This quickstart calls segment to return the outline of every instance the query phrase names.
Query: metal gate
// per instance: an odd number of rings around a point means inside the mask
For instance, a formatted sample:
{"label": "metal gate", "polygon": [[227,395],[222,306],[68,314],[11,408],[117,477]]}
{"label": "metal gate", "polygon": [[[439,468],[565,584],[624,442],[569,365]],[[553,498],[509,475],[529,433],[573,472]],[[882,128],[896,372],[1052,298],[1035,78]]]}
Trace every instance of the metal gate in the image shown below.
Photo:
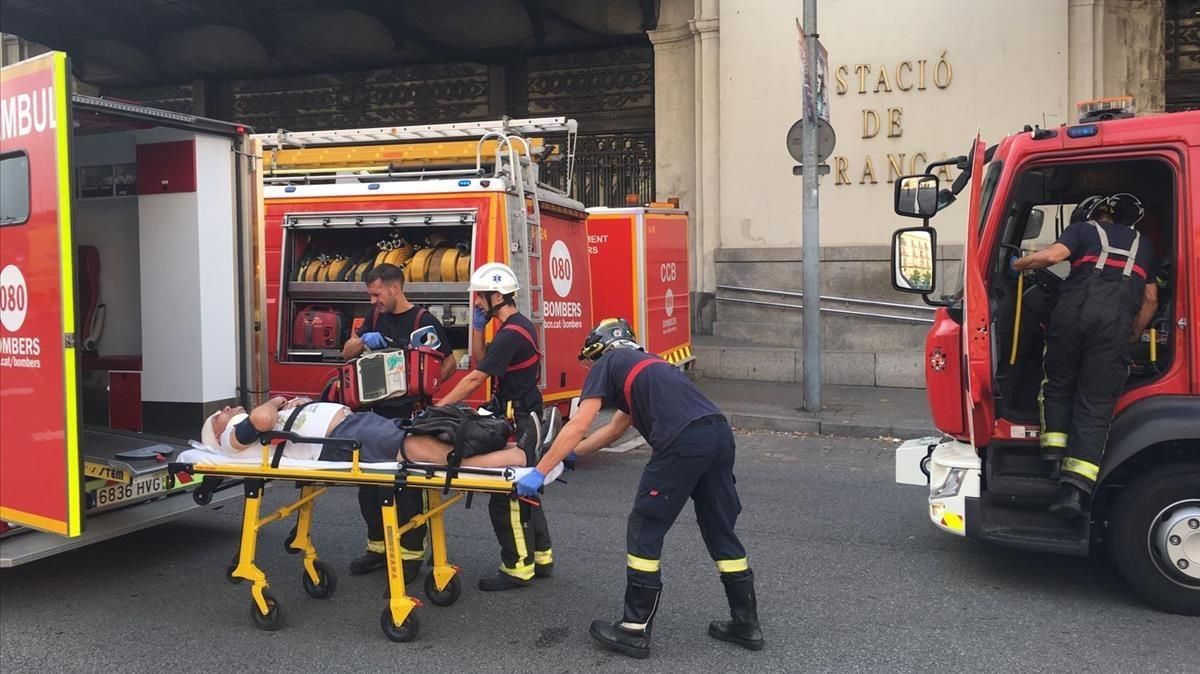
{"label": "metal gate", "polygon": [[[580,135],[577,142],[574,178],[572,182],[572,196],[588,207],[597,206],[619,207],[628,203],[645,204],[655,199],[655,176],[654,133],[649,131]],[[566,161],[551,161],[542,166],[541,179],[548,184],[564,190],[567,182]]]}

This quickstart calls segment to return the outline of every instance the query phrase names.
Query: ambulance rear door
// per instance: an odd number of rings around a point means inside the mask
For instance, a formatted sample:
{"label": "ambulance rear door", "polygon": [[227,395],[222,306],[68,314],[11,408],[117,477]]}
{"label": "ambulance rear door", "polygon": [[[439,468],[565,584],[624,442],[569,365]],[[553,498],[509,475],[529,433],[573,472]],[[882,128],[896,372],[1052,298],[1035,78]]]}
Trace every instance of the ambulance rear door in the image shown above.
{"label": "ambulance rear door", "polygon": [[688,270],[689,238],[687,214],[680,210],[649,207],[639,213],[638,232],[643,298],[639,308],[641,329],[647,350],[657,354],[677,365],[682,365],[692,360],[690,342],[689,274]]}
{"label": "ambulance rear door", "polygon": [[69,63],[65,53],[53,52],[0,69],[0,378],[0,520],[70,537],[80,536],[83,527],[82,466],[79,449],[78,384],[71,205],[70,152],[71,129]]}

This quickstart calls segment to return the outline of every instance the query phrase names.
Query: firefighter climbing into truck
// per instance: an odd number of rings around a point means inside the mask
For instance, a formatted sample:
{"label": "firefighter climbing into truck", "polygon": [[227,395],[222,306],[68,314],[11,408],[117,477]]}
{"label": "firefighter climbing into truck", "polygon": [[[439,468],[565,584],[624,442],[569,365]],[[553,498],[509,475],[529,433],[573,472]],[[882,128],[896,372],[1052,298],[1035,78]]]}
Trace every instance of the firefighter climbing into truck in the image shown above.
{"label": "firefighter climbing into truck", "polygon": [[[923,175],[903,176],[896,181],[894,212],[923,220],[923,225],[896,230],[892,247],[892,284],[897,291],[920,294],[937,309],[925,346],[926,389],[934,421],[943,436],[906,441],[896,451],[896,481],[929,487],[927,513],[936,526],[950,533],[1022,549],[1085,556],[1104,548],[1125,580],[1147,603],[1167,612],[1200,616],[1200,330],[1200,201],[1200,111],[1137,115],[1130,97],[1080,103],[1079,123],[1048,129],[1029,127],[989,148],[977,138],[966,155],[932,163]],[[930,219],[952,205],[970,184],[960,290],[938,292],[942,269],[935,258],[913,255],[911,250],[938,250]],[[943,188],[933,170],[950,164],[962,171],[952,185]],[[1086,330],[1081,343],[1068,331]],[[1083,205],[1079,223],[1069,215]]]}

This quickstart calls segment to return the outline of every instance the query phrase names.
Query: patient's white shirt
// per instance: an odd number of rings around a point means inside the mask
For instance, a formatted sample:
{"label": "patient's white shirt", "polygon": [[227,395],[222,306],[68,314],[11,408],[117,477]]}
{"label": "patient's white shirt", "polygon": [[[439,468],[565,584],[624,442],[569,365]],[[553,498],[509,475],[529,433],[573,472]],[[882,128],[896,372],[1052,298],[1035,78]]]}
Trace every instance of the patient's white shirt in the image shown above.
{"label": "patient's white shirt", "polygon": [[[297,415],[289,431],[302,436],[323,438],[327,435],[334,417],[348,408],[338,403],[316,402],[300,407],[298,413],[295,409],[280,410],[273,430],[282,431],[293,413]],[[257,444],[242,450],[234,449],[229,439],[236,424],[245,419],[247,415],[239,415],[231,418],[222,436],[219,451],[223,454],[235,457],[260,455],[261,447]],[[288,458],[304,460],[318,460],[322,449],[321,445],[310,443],[295,443],[287,442],[285,446],[283,455]]]}

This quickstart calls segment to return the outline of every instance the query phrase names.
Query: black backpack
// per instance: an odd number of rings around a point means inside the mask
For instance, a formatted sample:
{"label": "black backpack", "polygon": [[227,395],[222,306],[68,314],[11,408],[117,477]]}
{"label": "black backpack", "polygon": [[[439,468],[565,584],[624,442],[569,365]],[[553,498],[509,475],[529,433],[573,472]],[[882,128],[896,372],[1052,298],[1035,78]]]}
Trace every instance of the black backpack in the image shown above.
{"label": "black backpack", "polygon": [[457,403],[452,405],[430,407],[412,421],[406,429],[410,434],[434,436],[453,446],[449,461],[449,465],[458,466],[462,459],[504,449],[513,432],[512,426],[502,417],[481,415],[468,405]]}

